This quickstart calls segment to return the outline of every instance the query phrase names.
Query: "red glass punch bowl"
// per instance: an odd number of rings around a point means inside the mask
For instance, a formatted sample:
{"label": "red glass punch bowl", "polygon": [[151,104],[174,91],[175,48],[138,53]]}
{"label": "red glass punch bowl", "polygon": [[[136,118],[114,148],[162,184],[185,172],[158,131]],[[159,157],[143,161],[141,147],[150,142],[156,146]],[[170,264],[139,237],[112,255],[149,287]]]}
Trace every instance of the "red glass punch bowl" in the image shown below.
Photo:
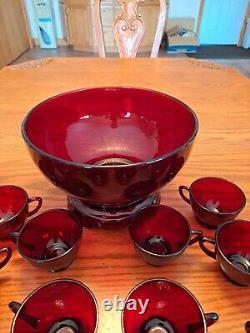
{"label": "red glass punch bowl", "polygon": [[49,99],[34,107],[25,118],[22,125],[22,134],[35,163],[43,173],[56,185],[68,193],[68,202],[70,210],[74,212],[85,226],[98,226],[123,224],[128,222],[133,214],[140,208],[159,202],[159,189],[172,180],[182,167],[189,154],[198,129],[198,121],[196,116],[190,108],[179,100],[165,94],[150,90],[135,88],[126,88],[108,87],[79,90],[65,93]]}

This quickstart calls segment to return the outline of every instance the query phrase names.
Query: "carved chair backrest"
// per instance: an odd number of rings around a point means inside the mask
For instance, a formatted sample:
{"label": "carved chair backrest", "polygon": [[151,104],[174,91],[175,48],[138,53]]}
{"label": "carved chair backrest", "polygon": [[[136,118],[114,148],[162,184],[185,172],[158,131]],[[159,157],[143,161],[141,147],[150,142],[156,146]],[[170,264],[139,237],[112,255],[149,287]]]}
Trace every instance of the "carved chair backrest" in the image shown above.
{"label": "carved chair backrest", "polygon": [[[114,33],[114,37],[118,48],[119,54],[121,58],[134,58],[143,39],[145,30],[142,16],[137,12],[138,5],[145,0],[117,0],[122,6],[122,12],[115,19],[113,25]],[[151,52],[151,57],[157,57],[159,50],[164,30],[167,12],[167,4],[166,0],[159,0],[160,5],[158,21],[155,35]],[[96,34],[100,57],[105,57],[105,49],[101,16],[101,0],[94,0],[94,14]]]}

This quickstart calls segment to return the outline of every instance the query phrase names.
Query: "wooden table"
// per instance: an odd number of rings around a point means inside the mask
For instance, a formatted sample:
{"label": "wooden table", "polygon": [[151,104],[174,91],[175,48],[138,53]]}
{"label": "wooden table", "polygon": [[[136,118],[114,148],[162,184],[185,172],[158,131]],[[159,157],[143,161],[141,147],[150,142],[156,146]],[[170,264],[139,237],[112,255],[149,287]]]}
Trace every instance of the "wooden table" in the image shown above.
{"label": "wooden table", "polygon": [[[27,111],[37,103],[53,95],[69,90],[85,87],[118,85],[144,87],[155,89],[172,95],[182,100],[191,106],[199,118],[200,128],[192,153],[187,163],[176,178],[162,192],[162,202],[178,209],[187,217],[194,228],[198,227],[189,206],[181,200],[177,192],[178,186],[182,184],[188,185],[196,178],[206,175],[223,176],[235,182],[250,196],[250,96],[250,84],[248,79],[235,70],[194,60],[172,59],[148,59],[126,60],[112,59],[60,58],[42,60],[5,68],[0,73],[0,178],[2,184],[11,183],[22,186],[32,195],[41,195],[44,199],[43,209],[66,206],[66,195],[43,177],[30,158],[20,134],[20,124]],[[196,244],[190,248],[177,260],[162,268],[148,266],[136,253],[125,229],[117,231],[85,230],[78,258],[68,270],[55,274],[40,271],[26,262],[15,252],[11,261],[0,273],[0,319],[1,333],[9,332],[13,316],[6,305],[12,300],[20,301],[35,288],[46,282],[59,277],[67,277],[77,279],[87,284],[95,294],[99,303],[100,317],[98,333],[121,333],[121,321],[119,312],[105,312],[101,307],[101,301],[105,298],[113,298],[115,293],[124,298],[133,286],[144,279],[155,277],[166,277],[182,283],[195,294],[206,312],[214,311],[220,314],[219,322],[209,329],[211,333],[239,333],[244,332],[243,326],[246,320],[250,320],[250,289],[234,285],[223,276],[215,261],[205,256]],[[246,219],[250,217],[250,208],[248,204],[239,217]],[[212,235],[213,231],[203,230],[206,235]]]}

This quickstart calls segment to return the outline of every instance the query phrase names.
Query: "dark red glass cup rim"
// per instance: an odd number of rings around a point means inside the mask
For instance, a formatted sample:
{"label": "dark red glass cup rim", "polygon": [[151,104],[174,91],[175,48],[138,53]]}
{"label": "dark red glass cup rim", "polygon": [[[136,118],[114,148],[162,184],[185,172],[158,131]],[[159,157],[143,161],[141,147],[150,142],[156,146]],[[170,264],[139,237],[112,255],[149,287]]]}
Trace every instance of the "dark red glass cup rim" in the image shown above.
{"label": "dark red glass cup rim", "polygon": [[[17,241],[16,246],[17,244],[17,248],[22,257],[29,261],[31,261],[35,263],[47,263],[52,262],[61,258],[65,256],[70,252],[76,247],[78,243],[81,238],[82,234],[82,228],[80,228],[80,232],[78,237],[75,242],[73,246],[72,246],[66,251],[62,254],[56,257],[48,259],[36,259],[28,256],[23,253],[20,248],[19,244],[19,240],[23,231],[29,223],[36,223],[35,220],[41,215],[43,215],[52,211],[62,211],[70,213],[69,212],[67,209],[60,208],[62,209],[50,209],[40,213],[33,217],[28,220],[23,226],[21,230],[18,234]],[[80,224],[77,221],[72,218],[77,225],[77,223]]]}
{"label": "dark red glass cup rim", "polygon": [[167,94],[150,89],[144,88],[131,87],[109,86],[104,87],[80,89],[74,90],[56,95],[45,100],[33,107],[28,113],[25,117],[22,123],[21,128],[21,132],[25,142],[29,146],[43,156],[48,158],[62,163],[68,165],[91,168],[110,168],[110,165],[97,165],[75,162],[64,159],[50,154],[39,148],[34,144],[32,142],[26,132],[26,124],[32,112],[36,110],[37,107],[59,97],[77,92],[93,89],[130,89],[141,90],[141,91],[154,93],[167,98],[173,100],[184,108],[193,115],[194,123],[194,130],[192,134],[188,140],[179,147],[172,151],[162,156],[140,162],[136,162],[132,164],[122,164],[112,165],[112,168],[130,168],[136,166],[140,166],[154,163],[165,159],[175,154],[180,151],[193,142],[197,134],[199,125],[197,116],[191,108],[187,105],[178,99]]}
{"label": "dark red glass cup rim", "polygon": [[6,188],[14,189],[19,191],[23,193],[25,197],[25,199],[23,205],[18,211],[18,212],[14,214],[14,215],[2,222],[1,221],[1,225],[8,223],[17,217],[22,211],[28,203],[28,199],[29,199],[27,192],[21,187],[14,185],[1,185],[0,187],[0,191],[1,193],[1,189]]}
{"label": "dark red glass cup rim", "polygon": [[[133,293],[139,288],[143,286],[148,283],[153,282],[158,282],[162,281],[164,282],[171,283],[182,289],[188,294],[190,295],[197,305],[197,307],[199,310],[202,317],[204,329],[204,333],[207,333],[207,326],[205,317],[203,309],[198,300],[190,290],[185,287],[181,284],[175,281],[169,279],[163,278],[151,278],[146,280],[145,280],[135,285],[126,297],[124,304],[128,303],[127,302],[130,298]],[[125,310],[124,310],[121,317],[122,327],[123,333],[125,333],[124,322],[124,314]]]}
{"label": "dark red glass cup rim", "polygon": [[[244,193],[240,187],[234,183],[224,178],[220,177],[201,177],[192,182],[192,183],[189,188],[189,190],[193,200],[203,209],[210,213],[213,213],[217,215],[225,215],[237,213],[243,209],[245,207],[246,203],[246,197]],[[195,196],[192,190],[192,187],[195,183],[200,182],[207,179],[211,179],[216,180],[225,181],[231,184],[241,192],[242,196],[242,205],[237,210],[225,211],[216,212],[216,213],[210,210],[199,202],[199,201]]]}
{"label": "dark red glass cup rim", "polygon": [[[129,230],[130,236],[132,240],[136,246],[138,248],[145,253],[151,256],[153,256],[157,258],[166,258],[179,255],[179,254],[183,253],[188,246],[191,239],[192,233],[191,227],[186,219],[178,210],[174,209],[174,208],[158,204],[160,205],[154,205],[147,207],[145,207],[136,212],[136,213],[133,217],[131,222],[129,226]],[[186,225],[189,230],[189,236],[185,245],[178,251],[172,252],[174,253],[164,254],[157,254],[146,249],[137,242],[133,235],[133,233],[131,230],[133,223],[136,223],[134,219],[138,218],[143,211],[152,209],[153,207],[159,208],[166,209],[164,208],[170,209],[182,218],[183,221]]]}
{"label": "dark red glass cup rim", "polygon": [[216,249],[227,263],[231,266],[235,268],[237,270],[242,274],[248,276],[250,275],[250,273],[239,269],[237,266],[233,265],[231,261],[227,258],[223,252],[220,247],[219,236],[220,238],[220,232],[229,225],[233,224],[242,223],[248,223],[250,226],[250,221],[244,220],[236,220],[232,221],[226,222],[219,226],[219,227],[216,232],[215,239]]}
{"label": "dark red glass cup rim", "polygon": [[19,314],[22,310],[24,307],[26,302],[35,294],[41,290],[49,285],[54,283],[58,283],[63,282],[63,283],[67,282],[75,284],[77,284],[88,292],[92,299],[95,305],[96,313],[96,325],[94,333],[98,332],[97,331],[99,318],[98,307],[97,301],[93,293],[86,285],[79,281],[68,278],[60,278],[58,279],[57,279],[50,281],[35,289],[29,294],[27,296],[23,301],[15,316],[12,322],[11,327],[11,333],[13,333],[17,318],[18,318]]}

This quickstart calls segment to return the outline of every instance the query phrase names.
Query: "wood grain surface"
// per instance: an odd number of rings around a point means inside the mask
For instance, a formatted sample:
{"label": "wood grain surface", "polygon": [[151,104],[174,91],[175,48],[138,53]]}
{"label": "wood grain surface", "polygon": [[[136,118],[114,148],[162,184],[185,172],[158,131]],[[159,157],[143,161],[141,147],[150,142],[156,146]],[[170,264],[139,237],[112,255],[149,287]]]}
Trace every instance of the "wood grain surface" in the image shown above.
{"label": "wood grain surface", "polygon": [[[180,184],[188,185],[197,177],[213,175],[225,177],[238,184],[249,198],[250,194],[250,84],[248,79],[233,69],[188,59],[119,59],[55,58],[3,68],[0,72],[0,184],[14,184],[24,187],[30,196],[41,195],[44,199],[43,209],[66,206],[66,195],[52,185],[36,168],[30,157],[20,134],[20,126],[25,114],[37,103],[53,95],[66,91],[85,87],[104,86],[131,86],[152,88],[173,95],[191,106],[198,116],[200,124],[199,132],[192,152],[188,161],[176,178],[162,192],[162,202],[179,210],[184,214],[194,228],[199,227],[192,214],[190,207],[180,199],[177,189]],[[217,263],[203,254],[197,244],[189,248],[181,257],[162,268],[153,267],[147,264],[136,254],[126,229],[115,231],[91,230],[84,231],[78,258],[67,271],[54,274],[41,271],[24,261],[15,250],[12,260],[0,273],[0,333],[9,333],[13,316],[6,305],[13,300],[20,301],[35,288],[46,282],[59,277],[67,277],[77,279],[87,284],[95,294],[99,303],[100,317],[98,333],[121,333],[121,313],[113,311],[105,312],[101,307],[101,301],[105,298],[113,298],[115,293],[124,298],[133,286],[144,279],[155,277],[165,277],[182,283],[196,295],[205,312],[216,311],[220,316],[218,323],[208,329],[210,333],[243,333],[245,320],[250,320],[250,289],[237,286],[226,279],[218,268]],[[239,217],[250,220],[250,207],[249,203]],[[201,227],[206,236],[214,233]]]}

